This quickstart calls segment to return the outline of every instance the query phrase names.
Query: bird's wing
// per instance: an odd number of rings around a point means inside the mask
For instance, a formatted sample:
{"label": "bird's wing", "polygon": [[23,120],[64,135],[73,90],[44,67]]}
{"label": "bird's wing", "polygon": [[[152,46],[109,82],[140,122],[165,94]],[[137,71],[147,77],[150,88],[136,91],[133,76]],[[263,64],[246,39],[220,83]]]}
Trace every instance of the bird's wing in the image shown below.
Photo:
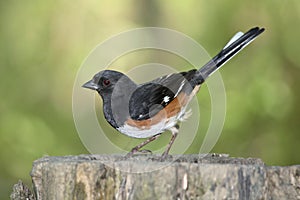
{"label": "bird's wing", "polygon": [[195,74],[196,70],[190,70],[192,71],[171,74],[154,80],[150,82],[140,85],[133,93],[130,99],[129,104],[129,109],[130,117],[134,120],[145,120],[150,118],[155,115],[161,110],[171,103],[182,91],[188,94],[192,91],[193,87],[189,82]]}

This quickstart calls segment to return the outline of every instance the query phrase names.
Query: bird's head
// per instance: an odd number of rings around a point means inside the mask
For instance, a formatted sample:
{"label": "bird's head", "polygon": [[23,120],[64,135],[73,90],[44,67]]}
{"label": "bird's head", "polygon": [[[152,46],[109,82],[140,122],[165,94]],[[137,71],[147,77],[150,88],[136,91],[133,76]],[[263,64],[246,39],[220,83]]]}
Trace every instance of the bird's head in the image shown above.
{"label": "bird's head", "polygon": [[105,71],[101,71],[94,75],[94,77],[89,81],[82,85],[82,87],[97,91],[102,97],[112,93],[115,88],[116,90],[116,85],[118,85],[117,90],[121,87],[126,90],[126,86],[129,87],[135,86],[135,82],[134,84],[127,76],[120,72],[111,70],[103,70]]}

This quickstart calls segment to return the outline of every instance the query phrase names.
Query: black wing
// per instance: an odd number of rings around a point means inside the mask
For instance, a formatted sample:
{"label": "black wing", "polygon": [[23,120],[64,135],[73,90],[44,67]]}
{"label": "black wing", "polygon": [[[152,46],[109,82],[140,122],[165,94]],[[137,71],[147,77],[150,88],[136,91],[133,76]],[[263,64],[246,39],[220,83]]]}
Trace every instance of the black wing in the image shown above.
{"label": "black wing", "polygon": [[192,71],[171,74],[154,80],[150,82],[141,85],[135,90],[130,99],[129,104],[129,112],[132,119],[137,120],[145,120],[150,118],[156,114],[171,102],[179,93],[184,91],[185,93],[189,94],[195,86],[194,84],[190,83],[190,81],[194,76],[197,70],[190,70]]}

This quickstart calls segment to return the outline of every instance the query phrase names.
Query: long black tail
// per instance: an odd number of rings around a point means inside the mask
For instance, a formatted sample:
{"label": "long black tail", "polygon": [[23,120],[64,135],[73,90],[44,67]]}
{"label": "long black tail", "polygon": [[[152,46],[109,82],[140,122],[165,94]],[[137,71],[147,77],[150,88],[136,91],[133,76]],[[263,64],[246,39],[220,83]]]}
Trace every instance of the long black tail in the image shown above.
{"label": "long black tail", "polygon": [[[264,28],[263,28],[256,27],[251,29],[247,32],[243,34],[241,32],[237,33],[221,51],[207,63],[200,69],[196,73],[199,78],[203,81],[217,70],[224,64],[240,51],[247,45],[250,43],[259,35],[264,31]],[[235,37],[239,37],[237,38],[235,40]],[[237,36],[240,35],[240,37]]]}

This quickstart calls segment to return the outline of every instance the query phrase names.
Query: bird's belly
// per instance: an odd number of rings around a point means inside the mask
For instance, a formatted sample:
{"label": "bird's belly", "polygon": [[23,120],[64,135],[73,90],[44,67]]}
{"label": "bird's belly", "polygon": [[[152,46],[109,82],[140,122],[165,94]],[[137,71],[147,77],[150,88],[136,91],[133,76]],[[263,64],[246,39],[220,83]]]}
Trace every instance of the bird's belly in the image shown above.
{"label": "bird's belly", "polygon": [[176,125],[178,121],[181,121],[185,114],[185,108],[183,108],[178,114],[167,119],[164,119],[156,123],[149,126],[145,125],[140,125],[138,126],[131,123],[126,123],[121,127],[117,128],[118,131],[130,137],[137,138],[147,138],[163,132],[170,129]]}

